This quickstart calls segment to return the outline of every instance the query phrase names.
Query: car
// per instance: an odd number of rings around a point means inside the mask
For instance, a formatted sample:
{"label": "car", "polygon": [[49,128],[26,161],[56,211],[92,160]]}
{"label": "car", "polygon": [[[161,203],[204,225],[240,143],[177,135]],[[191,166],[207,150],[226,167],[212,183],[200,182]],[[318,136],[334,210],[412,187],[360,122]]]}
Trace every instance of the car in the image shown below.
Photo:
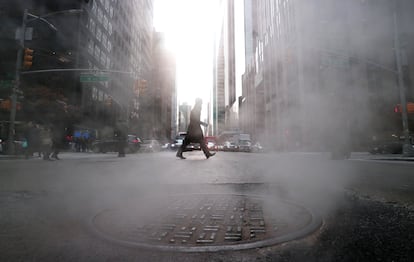
{"label": "car", "polygon": [[129,151],[134,153],[138,151],[140,149],[142,142],[140,138],[138,136],[134,135],[128,135],[128,149]]}
{"label": "car", "polygon": [[164,151],[169,150],[171,147],[171,143],[167,142],[166,142],[161,145],[161,149]]}
{"label": "car", "polygon": [[230,141],[225,141],[223,145],[223,151],[236,152],[239,150],[239,146],[234,142]]}
{"label": "car", "polygon": [[[108,139],[97,140],[92,143],[92,151],[98,153],[98,152],[102,153],[111,152],[118,152],[118,146],[119,140],[115,137]],[[130,153],[137,153],[141,146],[141,140],[135,135],[129,135],[128,134],[126,143],[125,152]]]}
{"label": "car", "polygon": [[257,152],[255,153],[262,152],[263,152],[263,146],[258,142],[256,142],[251,148],[252,152]]}
{"label": "car", "polygon": [[184,132],[182,132],[178,134],[173,142],[171,143],[170,148],[173,150],[177,150],[181,147],[183,142],[186,135],[186,133]]}
{"label": "car", "polygon": [[[405,142],[405,137],[403,136],[399,136],[395,134],[390,135],[392,136],[388,136],[378,140],[377,139],[372,142],[371,147],[369,151],[372,154],[402,154],[403,152],[403,146]],[[411,133],[409,136],[409,142],[413,144],[413,137],[414,137]]]}
{"label": "car", "polygon": [[191,143],[186,147],[186,151],[199,150],[201,150],[201,147],[199,143]]}
{"label": "car", "polygon": [[153,152],[157,152],[161,151],[162,147],[160,142],[157,140],[152,139],[143,140],[143,141],[141,145],[141,151],[143,152],[147,152],[151,153]]}
{"label": "car", "polygon": [[[14,154],[19,155],[20,155],[24,154],[25,150],[25,142],[27,146],[27,142],[24,141],[26,140],[15,140],[14,142],[13,140],[14,151],[15,149]],[[9,141],[0,139],[0,154],[7,154],[8,150],[8,142]]]}
{"label": "car", "polygon": [[240,140],[239,143],[238,148],[239,146],[239,151],[244,152],[251,152],[252,150],[252,146],[250,141],[246,140]]}
{"label": "car", "polygon": [[212,136],[206,136],[205,138],[205,142],[207,146],[207,147],[211,152],[211,150],[216,151],[218,150],[218,146],[217,142],[216,137]]}
{"label": "car", "polygon": [[378,143],[373,146],[369,152],[372,154],[401,154],[403,151],[403,141],[383,141],[385,142]]}

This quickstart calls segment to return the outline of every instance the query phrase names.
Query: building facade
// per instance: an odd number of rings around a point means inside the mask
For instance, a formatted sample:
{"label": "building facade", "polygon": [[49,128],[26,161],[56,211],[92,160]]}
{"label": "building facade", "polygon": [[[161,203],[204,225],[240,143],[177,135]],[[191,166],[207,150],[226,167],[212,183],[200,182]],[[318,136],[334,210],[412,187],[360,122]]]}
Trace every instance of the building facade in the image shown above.
{"label": "building facade", "polygon": [[145,89],[140,92],[140,108],[138,132],[143,138],[154,138],[168,141],[174,138],[178,130],[177,123],[178,112],[176,82],[176,60],[174,55],[166,48],[164,35],[162,33],[154,32],[152,57],[153,57],[151,81],[151,87]]}
{"label": "building facade", "polygon": [[[1,40],[0,54],[6,54],[0,65],[2,72],[8,72],[1,75],[0,80],[4,83],[13,78],[18,47],[14,38],[14,32],[22,23],[23,10],[27,8],[30,14],[41,16],[48,14],[45,21],[28,19],[27,27],[33,28],[33,36],[25,41],[25,47],[33,49],[33,64],[30,68],[22,70],[21,78],[22,100],[22,109],[18,110],[16,121],[26,121],[49,122],[63,115],[53,115],[56,110],[49,106],[39,106],[38,101],[42,91],[47,90],[49,95],[58,97],[66,108],[74,108],[75,114],[70,120],[79,127],[99,130],[105,126],[114,126],[119,119],[128,123],[133,133],[138,126],[139,106],[138,92],[134,92],[135,82],[139,80],[151,85],[152,67],[153,0],[120,1],[116,0],[74,0],[52,1],[45,0],[15,1],[2,0],[0,4],[2,8],[1,21],[6,26],[1,29],[5,38]],[[44,73],[29,73],[36,70],[50,70]],[[4,98],[8,98],[7,90],[0,94]],[[1,118],[7,119],[7,108]],[[58,29],[52,31],[48,23]],[[81,12],[72,12],[67,10],[76,10]]]}
{"label": "building facade", "polygon": [[233,107],[235,106],[236,98],[235,67],[235,36],[234,5],[234,0],[221,0],[219,7],[220,19],[218,25],[218,29],[216,32],[216,37],[214,55],[213,91],[212,98],[212,107],[213,135],[217,135],[236,124],[231,120],[235,118],[232,117]]}
{"label": "building facade", "polygon": [[122,1],[110,0],[103,1],[95,0],[85,5],[87,16],[85,26],[81,28],[81,36],[80,45],[88,48],[83,50],[79,63],[82,67],[95,70],[106,69],[111,71],[103,74],[109,77],[108,82],[96,83],[81,83],[83,94],[83,107],[86,111],[99,112],[103,113],[105,119],[120,120],[128,122],[132,133],[137,133],[140,126],[140,101],[136,83],[145,83],[143,87],[150,89],[152,70],[153,3],[149,0]]}
{"label": "building facade", "polygon": [[[401,134],[401,116],[393,112],[394,105],[399,104],[399,87],[397,79],[395,50],[401,50],[404,74],[404,83],[408,100],[413,101],[413,88],[411,82],[413,74],[409,61],[414,50],[410,48],[414,36],[409,26],[412,22],[410,14],[413,10],[413,3],[404,0],[388,1],[357,0],[351,1],[335,1],[269,0],[265,1],[245,0],[246,65],[243,80],[243,93],[240,109],[241,126],[271,148],[277,150],[330,150],[334,147],[347,145],[356,150],[366,148],[372,136],[391,136],[391,134]],[[396,48],[395,42],[396,38],[405,44]],[[394,12],[397,18],[394,24]]]}

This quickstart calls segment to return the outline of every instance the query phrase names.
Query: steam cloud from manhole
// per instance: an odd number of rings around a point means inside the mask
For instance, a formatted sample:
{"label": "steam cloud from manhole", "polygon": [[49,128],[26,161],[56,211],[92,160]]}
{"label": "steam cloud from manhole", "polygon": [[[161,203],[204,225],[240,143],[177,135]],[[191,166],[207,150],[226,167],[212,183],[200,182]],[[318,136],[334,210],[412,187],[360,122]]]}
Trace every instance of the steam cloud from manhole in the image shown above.
{"label": "steam cloud from manhole", "polygon": [[164,204],[149,208],[142,208],[141,206],[127,205],[117,208],[104,210],[93,217],[91,221],[91,225],[95,233],[101,237],[115,243],[128,246],[166,251],[195,252],[206,252],[249,249],[273,245],[303,237],[317,230],[321,225],[321,219],[303,206],[279,199],[269,199],[254,195],[216,194],[190,194],[188,195],[175,195],[165,198]]}

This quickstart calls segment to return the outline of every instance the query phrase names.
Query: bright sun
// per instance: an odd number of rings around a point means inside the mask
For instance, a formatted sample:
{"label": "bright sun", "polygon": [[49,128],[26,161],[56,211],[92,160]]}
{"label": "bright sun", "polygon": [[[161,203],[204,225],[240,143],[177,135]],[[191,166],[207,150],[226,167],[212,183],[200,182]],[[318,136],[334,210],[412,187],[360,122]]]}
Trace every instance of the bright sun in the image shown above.
{"label": "bright sun", "polygon": [[193,104],[195,98],[200,97],[207,103],[210,99],[210,93],[212,89],[213,58],[214,28],[215,23],[214,15],[215,1],[209,0],[155,0],[155,4],[154,25],[157,31],[165,33],[167,46],[176,54],[177,62],[177,82],[179,103],[186,102],[189,104]]}

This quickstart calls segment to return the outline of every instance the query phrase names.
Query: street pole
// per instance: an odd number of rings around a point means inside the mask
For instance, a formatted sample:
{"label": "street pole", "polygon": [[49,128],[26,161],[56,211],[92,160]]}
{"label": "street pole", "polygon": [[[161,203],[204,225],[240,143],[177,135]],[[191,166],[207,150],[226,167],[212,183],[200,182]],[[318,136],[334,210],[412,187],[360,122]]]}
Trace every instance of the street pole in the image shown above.
{"label": "street pole", "polygon": [[28,9],[25,9],[24,11],[21,28],[18,41],[19,41],[18,46],[15,75],[15,82],[14,86],[12,90],[11,99],[11,103],[10,118],[8,138],[8,154],[15,154],[14,146],[15,124],[17,105],[17,92],[19,88],[20,84],[20,73],[22,65],[25,36],[27,16],[28,14]]}
{"label": "street pole", "polygon": [[[48,17],[54,15],[64,13],[78,13],[83,12],[83,10],[77,9],[73,9],[55,12],[42,16],[38,16],[28,13],[28,9],[26,8],[23,15],[22,21],[22,25],[20,31],[18,35],[18,47],[16,65],[15,78],[15,82],[14,86],[12,90],[11,98],[11,102],[10,119],[8,137],[8,154],[15,154],[14,142],[16,113],[17,109],[17,93],[19,89],[20,85],[20,80],[23,56],[23,52],[25,44],[26,28],[26,24],[36,20],[40,20],[48,25],[52,30],[57,31],[56,27],[45,19],[44,17]],[[32,19],[28,21],[28,16],[32,17]]]}
{"label": "street pole", "polygon": [[408,115],[407,114],[407,105],[405,89],[402,70],[401,61],[401,55],[400,48],[399,35],[396,10],[394,12],[393,16],[394,32],[394,48],[396,60],[397,72],[397,79],[399,90],[400,101],[401,107],[403,134],[404,135],[403,154],[405,156],[409,156],[414,155],[414,150],[410,149],[412,148],[409,137]]}

